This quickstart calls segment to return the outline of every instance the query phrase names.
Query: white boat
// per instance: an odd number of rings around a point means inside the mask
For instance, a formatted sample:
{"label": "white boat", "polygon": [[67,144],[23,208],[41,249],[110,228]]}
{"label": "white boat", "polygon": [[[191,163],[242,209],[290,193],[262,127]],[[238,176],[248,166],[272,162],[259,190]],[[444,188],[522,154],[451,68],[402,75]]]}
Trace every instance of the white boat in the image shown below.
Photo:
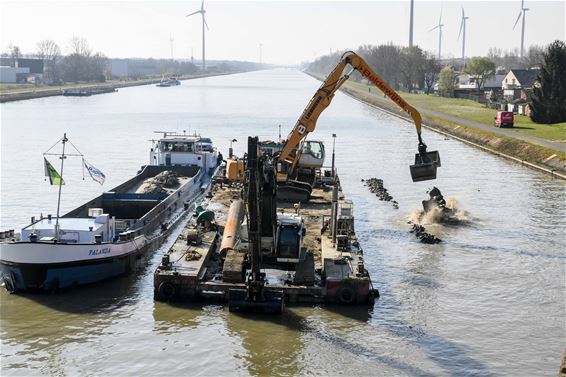
{"label": "white boat", "polygon": [[37,219],[32,217],[31,223],[23,228],[18,236],[12,232],[0,232],[7,237],[0,241],[0,268],[1,280],[8,291],[13,292],[29,290],[52,290],[96,282],[123,274],[143,264],[143,256],[157,248],[168,234],[170,229],[190,210],[195,202],[209,189],[211,181],[221,162],[221,158],[209,139],[198,136],[180,135],[166,132],[161,139],[155,141],[150,153],[150,164],[142,167],[136,176],[58,218],[50,215]]}

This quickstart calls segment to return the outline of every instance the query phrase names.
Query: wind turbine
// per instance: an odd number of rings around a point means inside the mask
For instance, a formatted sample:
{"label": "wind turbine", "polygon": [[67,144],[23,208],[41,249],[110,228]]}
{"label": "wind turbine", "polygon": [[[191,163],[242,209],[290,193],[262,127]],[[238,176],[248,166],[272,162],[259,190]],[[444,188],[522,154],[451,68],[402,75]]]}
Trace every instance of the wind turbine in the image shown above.
{"label": "wind turbine", "polygon": [[438,54],[438,58],[440,61],[441,57],[441,53],[442,35],[442,29],[444,25],[441,23],[442,13],[442,9],[441,11],[439,21],[437,26],[433,27],[429,32],[435,30],[435,29],[439,29],[439,37]]}
{"label": "wind turbine", "polygon": [[462,59],[465,59],[465,49],[466,29],[466,20],[470,18],[469,17],[465,17],[464,9],[462,6],[462,16],[461,20],[460,29],[458,37],[458,41],[459,40],[461,35],[462,35]]}
{"label": "wind turbine", "polygon": [[522,16],[522,23],[521,40],[520,53],[520,57],[524,57],[524,43],[525,23],[526,11],[530,10],[529,9],[524,7],[524,0],[521,0],[521,9],[518,16],[516,21],[513,27],[513,31]]}
{"label": "wind turbine", "polygon": [[203,71],[207,70],[206,69],[205,56],[205,26],[209,31],[209,28],[206,22],[205,18],[205,14],[206,12],[204,8],[204,0],[202,0],[201,7],[201,9],[192,13],[189,14],[185,17],[188,17],[200,13],[202,17],[202,61]]}

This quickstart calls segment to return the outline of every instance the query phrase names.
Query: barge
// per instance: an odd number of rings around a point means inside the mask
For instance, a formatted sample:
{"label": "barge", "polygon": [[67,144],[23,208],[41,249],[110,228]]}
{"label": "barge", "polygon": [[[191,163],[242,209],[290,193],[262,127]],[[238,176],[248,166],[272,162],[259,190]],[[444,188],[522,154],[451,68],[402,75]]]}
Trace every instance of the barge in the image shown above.
{"label": "barge", "polygon": [[165,133],[161,139],[155,141],[150,153],[150,164],[142,167],[136,176],[58,218],[50,215],[31,218],[31,223],[23,228],[19,234],[3,231],[4,239],[0,240],[0,267],[1,281],[9,292],[32,290],[53,290],[96,282],[123,274],[142,266],[146,255],[160,246],[170,231],[188,212],[195,201],[202,197],[207,190],[220,162],[219,156],[210,139],[197,136],[178,135],[173,133]]}
{"label": "barge", "polygon": [[[231,311],[240,311],[249,294],[247,288],[251,279],[254,263],[251,251],[257,245],[260,258],[257,262],[265,283],[262,294],[267,297],[265,301],[275,301],[280,303],[266,309],[262,304],[260,311],[280,311],[283,302],[292,303],[330,303],[346,305],[371,303],[380,294],[373,287],[369,273],[364,264],[363,250],[356,236],[354,224],[353,202],[344,198],[336,169],[323,169],[315,182],[308,202],[302,203],[278,200],[273,214],[268,213],[267,199],[264,195],[262,208],[263,216],[260,222],[254,224],[250,203],[255,195],[250,185],[249,168],[239,176],[247,175],[248,179],[230,179],[228,171],[213,183],[210,195],[202,202],[194,216],[187,224],[175,242],[162,259],[154,274],[154,298],[160,301],[220,300],[228,303]],[[272,215],[276,216],[272,223],[269,219]]]}

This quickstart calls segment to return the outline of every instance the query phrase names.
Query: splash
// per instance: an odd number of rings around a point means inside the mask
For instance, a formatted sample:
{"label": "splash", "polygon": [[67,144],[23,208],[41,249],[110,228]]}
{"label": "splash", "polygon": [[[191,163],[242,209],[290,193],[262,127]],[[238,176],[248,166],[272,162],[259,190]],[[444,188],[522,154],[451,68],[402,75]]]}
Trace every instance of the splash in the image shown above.
{"label": "splash", "polygon": [[445,210],[439,207],[434,207],[426,213],[422,208],[414,210],[409,216],[409,222],[416,224],[423,224],[427,225],[438,224],[461,225],[469,224],[471,219],[468,211],[458,208],[457,201],[455,197],[449,197],[446,202]]}

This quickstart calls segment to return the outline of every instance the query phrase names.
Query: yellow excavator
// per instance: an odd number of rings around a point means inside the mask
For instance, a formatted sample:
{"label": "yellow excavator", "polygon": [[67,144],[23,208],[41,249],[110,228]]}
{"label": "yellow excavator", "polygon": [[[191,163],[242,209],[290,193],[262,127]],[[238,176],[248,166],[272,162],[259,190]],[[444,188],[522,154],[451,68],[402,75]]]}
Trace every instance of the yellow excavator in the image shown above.
{"label": "yellow excavator", "polygon": [[[320,114],[329,106],[336,92],[349,78],[352,72],[356,70],[365,78],[376,86],[388,97],[411,116],[414,122],[418,138],[418,152],[415,157],[415,164],[410,166],[410,170],[413,181],[422,181],[436,178],[436,168],[441,166],[438,151],[426,152],[427,148],[421,137],[421,115],[415,108],[410,105],[373,71],[369,66],[359,55],[351,51],[343,54],[338,64],[326,78],[305,109],[287,138],[282,150],[276,155],[277,189],[278,200],[287,201],[298,201],[305,202],[309,200],[312,189],[312,180],[300,178],[297,172],[301,171],[303,175],[310,170],[313,178],[316,174],[316,170],[322,167],[323,159],[309,159],[307,164],[301,163],[306,158],[301,158],[307,149],[322,143],[304,140],[309,133],[314,131]],[[351,71],[345,74],[344,70],[350,65]],[[322,145],[322,157],[324,152]]]}

